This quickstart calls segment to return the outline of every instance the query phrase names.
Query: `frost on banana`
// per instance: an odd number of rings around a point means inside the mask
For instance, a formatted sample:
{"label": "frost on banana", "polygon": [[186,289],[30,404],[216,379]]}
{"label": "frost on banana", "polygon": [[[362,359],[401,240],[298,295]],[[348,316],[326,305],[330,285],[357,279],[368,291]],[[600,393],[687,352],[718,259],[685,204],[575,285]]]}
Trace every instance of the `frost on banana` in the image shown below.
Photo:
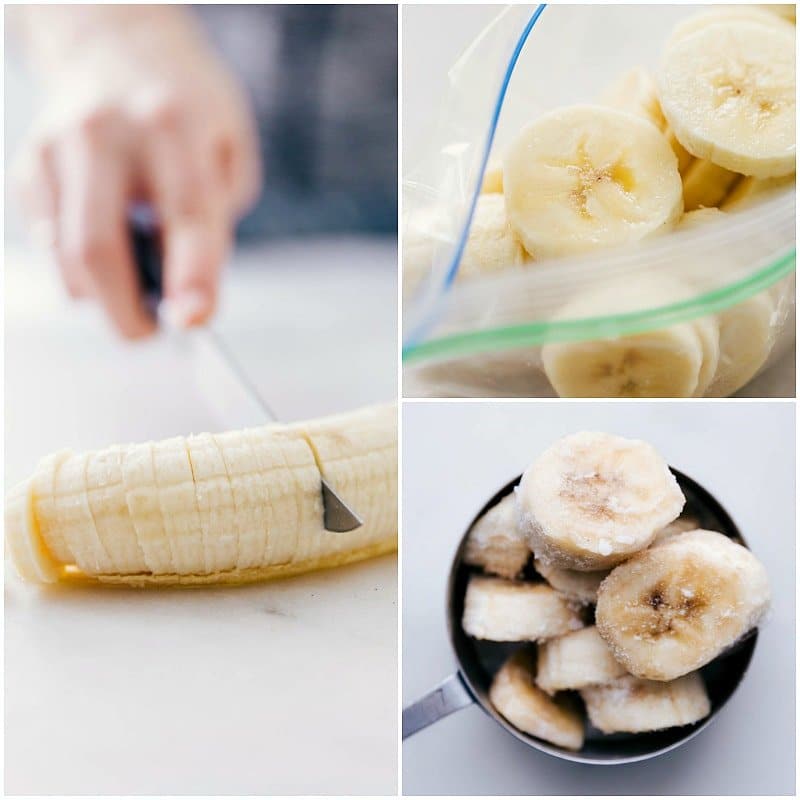
{"label": "frost on banana", "polygon": [[[133,585],[236,583],[279,577],[340,565],[395,550],[397,537],[397,433],[395,405],[386,405],[293,425],[274,425],[216,435],[204,434],[80,454],[61,452],[42,460],[33,476],[10,492],[6,502],[6,543],[18,573],[30,581],[51,582],[78,578]],[[323,476],[365,521],[361,527],[345,534],[324,530],[321,485]]]}

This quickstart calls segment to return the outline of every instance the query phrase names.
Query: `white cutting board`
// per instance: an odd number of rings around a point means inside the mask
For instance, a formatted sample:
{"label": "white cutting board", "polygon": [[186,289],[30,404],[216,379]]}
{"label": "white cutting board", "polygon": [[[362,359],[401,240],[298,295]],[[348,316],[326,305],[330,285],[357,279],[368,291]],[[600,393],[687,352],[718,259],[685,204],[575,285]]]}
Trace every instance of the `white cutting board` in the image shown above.
{"label": "white cutting board", "polygon": [[[59,588],[44,591],[21,583],[7,567],[5,589],[5,792],[13,794],[394,794],[397,788],[397,561],[392,555],[355,566],[274,583],[242,588],[150,591]],[[5,487],[27,476],[42,455],[62,447],[82,449],[225,427],[203,396],[185,342],[166,337],[135,347],[116,341],[97,312],[68,303],[49,269],[22,249],[6,256]],[[337,239],[243,251],[228,276],[218,327],[282,420],[294,420],[396,397],[396,249],[393,241]]]}

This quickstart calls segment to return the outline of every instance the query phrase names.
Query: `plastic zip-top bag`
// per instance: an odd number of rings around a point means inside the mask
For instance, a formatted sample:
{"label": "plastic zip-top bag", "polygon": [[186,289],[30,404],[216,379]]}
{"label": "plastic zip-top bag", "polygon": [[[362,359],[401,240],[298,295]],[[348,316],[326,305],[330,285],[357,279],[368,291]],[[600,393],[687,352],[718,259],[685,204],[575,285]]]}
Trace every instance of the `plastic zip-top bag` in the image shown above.
{"label": "plastic zip-top bag", "polygon": [[[439,123],[429,136],[425,157],[403,176],[403,325],[404,395],[409,396],[528,396],[621,397],[726,396],[736,392],[779,358],[794,339],[795,197],[794,160],[794,25],[769,7],[625,6],[506,6],[453,65]],[[764,132],[751,140],[743,133],[744,154],[713,146],[718,130],[695,129],[695,105],[719,103],[710,125],[738,125],[738,114],[757,113]],[[747,83],[751,74],[763,74],[759,84]]]}

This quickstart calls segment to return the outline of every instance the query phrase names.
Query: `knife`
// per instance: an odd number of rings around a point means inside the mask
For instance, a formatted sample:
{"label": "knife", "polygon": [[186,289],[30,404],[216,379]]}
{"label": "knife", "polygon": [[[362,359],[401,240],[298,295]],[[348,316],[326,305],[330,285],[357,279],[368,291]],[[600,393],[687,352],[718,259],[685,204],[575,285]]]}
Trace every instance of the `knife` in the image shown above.
{"label": "knife", "polygon": [[[163,295],[161,245],[157,221],[149,206],[134,206],[129,213],[129,227],[135,264],[137,268],[141,290],[148,310],[156,317]],[[192,332],[196,342],[201,346],[211,362],[217,365],[218,373],[223,374],[228,381],[238,386],[266,422],[276,422],[278,418],[218,332],[207,325]],[[361,526],[363,521],[322,477],[321,482],[324,528],[332,532],[349,532]]]}

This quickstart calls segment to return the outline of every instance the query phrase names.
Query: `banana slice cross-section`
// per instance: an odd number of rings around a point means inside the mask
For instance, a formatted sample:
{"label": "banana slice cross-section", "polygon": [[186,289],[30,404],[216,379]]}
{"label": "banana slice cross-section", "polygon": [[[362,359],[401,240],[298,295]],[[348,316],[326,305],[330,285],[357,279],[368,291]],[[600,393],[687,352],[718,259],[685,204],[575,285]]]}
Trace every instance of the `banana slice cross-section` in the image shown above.
{"label": "banana slice cross-section", "polygon": [[742,19],[730,19],[706,25],[667,44],[657,79],[662,110],[681,144],[692,154],[733,172],[764,178],[786,175],[795,170],[795,36],[778,26]]}
{"label": "banana slice cross-section", "polygon": [[[276,426],[212,436],[207,434],[83,454],[60,453],[43,461],[33,477],[10,492],[6,515],[6,537],[14,564],[23,578],[44,582],[79,579],[133,585],[235,583],[279,577],[348,563],[397,549],[397,424],[394,404],[291,426]],[[331,533],[323,528],[321,490],[322,475],[361,514],[365,524],[350,533]]]}
{"label": "banana slice cross-section", "polygon": [[636,555],[612,571],[599,588],[595,625],[615,657],[635,676],[652,680],[669,681],[700,668],[758,624],[769,606],[770,590],[765,569],[752,553],[720,533],[698,530],[680,534],[653,548]]}
{"label": "banana slice cross-section", "polygon": [[467,634],[478,639],[493,641],[541,641],[584,627],[581,613],[556,591],[548,585],[513,582],[498,578],[477,576],[471,576],[466,592],[462,625]]}
{"label": "banana slice cross-section", "polygon": [[538,648],[536,684],[550,695],[556,691],[580,689],[590,686],[606,684],[626,674],[625,668],[616,661],[594,625],[542,643]]}
{"label": "banana slice cross-section", "polygon": [[711,710],[710,702],[701,676],[695,672],[669,682],[647,681],[628,675],[623,676],[605,685],[588,687],[581,690],[589,718],[594,727],[607,734],[622,732],[641,733],[692,724],[708,716]]}
{"label": "banana slice cross-section", "polygon": [[682,189],[675,156],[666,139],[654,125],[637,115],[598,105],[565,107],[544,115],[521,131],[506,153],[503,168],[503,184],[509,222],[528,252],[537,260],[584,252],[600,247],[626,244],[672,227],[682,212]]}
{"label": "banana slice cross-section", "polygon": [[518,528],[515,497],[512,492],[477,520],[470,530],[465,546],[463,559],[465,563],[481,567],[487,572],[508,579],[518,578],[531,554],[526,538]]}
{"label": "banana slice cross-section", "polygon": [[581,432],[562,438],[544,452],[524,473],[518,491],[518,502],[521,528],[527,533],[536,558],[563,568],[589,572],[610,568],[651,544],[660,529],[679,516],[685,502],[682,492],[664,460],[649,443],[598,432]]}
{"label": "banana slice cross-section", "polygon": [[567,749],[576,751],[582,749],[584,738],[584,727],[582,718],[568,698],[551,698],[534,684],[535,664],[533,655],[524,650],[519,650],[508,659],[494,677],[489,692],[490,701],[499,714],[518,729],[530,735]]}

